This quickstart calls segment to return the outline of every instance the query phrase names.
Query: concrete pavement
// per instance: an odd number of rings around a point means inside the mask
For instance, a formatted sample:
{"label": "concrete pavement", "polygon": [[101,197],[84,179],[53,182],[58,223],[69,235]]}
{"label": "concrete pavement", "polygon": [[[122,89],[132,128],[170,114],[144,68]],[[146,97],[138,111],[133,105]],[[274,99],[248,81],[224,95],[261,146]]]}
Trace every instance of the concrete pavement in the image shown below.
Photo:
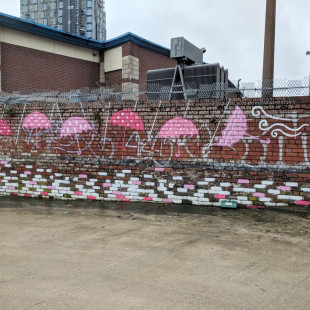
{"label": "concrete pavement", "polygon": [[247,309],[310,309],[310,243],[309,239],[310,221],[299,216],[264,210],[221,210],[217,208],[144,204],[57,201],[0,197],[0,310],[87,309],[216,309]]}

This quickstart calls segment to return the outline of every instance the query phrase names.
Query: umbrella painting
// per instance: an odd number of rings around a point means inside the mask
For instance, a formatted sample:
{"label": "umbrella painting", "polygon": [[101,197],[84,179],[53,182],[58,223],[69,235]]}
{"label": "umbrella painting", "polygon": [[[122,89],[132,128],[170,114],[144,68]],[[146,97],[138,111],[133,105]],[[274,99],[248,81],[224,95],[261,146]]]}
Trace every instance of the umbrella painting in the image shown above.
{"label": "umbrella painting", "polygon": [[124,131],[122,144],[122,148],[124,151],[125,147],[125,143],[126,131],[127,128],[139,130],[144,130],[144,125],[142,120],[138,114],[130,109],[123,109],[112,116],[109,122],[109,123],[120,127],[124,127]]}
{"label": "umbrella painting", "polygon": [[81,153],[80,145],[79,143],[78,134],[82,133],[83,131],[86,132],[89,130],[93,130],[92,129],[90,125],[84,118],[78,117],[71,117],[65,121],[61,129],[60,133],[60,137],[63,137],[70,136],[74,135],[75,138],[78,146],[79,151],[78,152],[79,156]]}
{"label": "umbrella painting", "polygon": [[247,127],[247,122],[245,114],[243,112],[239,106],[235,106],[235,108],[232,113],[229,117],[227,121],[227,123],[225,127],[222,131],[222,133],[218,140],[214,145],[221,146],[231,146],[243,138],[243,136],[247,136],[258,140],[263,143],[269,144],[270,140],[268,139],[264,140],[260,139],[257,137],[250,135],[246,133]]}
{"label": "umbrella painting", "polygon": [[27,129],[25,128],[35,129],[36,135],[36,140],[35,144],[36,148],[39,148],[37,140],[38,133],[38,129],[50,129],[51,127],[50,121],[49,120],[46,116],[46,115],[40,112],[36,111],[35,111],[26,116],[26,117],[23,122],[22,127],[22,128]]}
{"label": "umbrella painting", "polygon": [[180,157],[180,138],[181,136],[185,137],[195,135],[199,135],[198,129],[196,127],[191,121],[182,117],[176,117],[172,119],[171,119],[164,124],[161,128],[158,136],[161,138],[175,138],[177,139],[178,151],[177,149],[176,157]]}
{"label": "umbrella painting", "polygon": [[9,124],[5,121],[6,120],[0,119],[0,135],[3,136],[11,136],[13,135],[12,130]]}

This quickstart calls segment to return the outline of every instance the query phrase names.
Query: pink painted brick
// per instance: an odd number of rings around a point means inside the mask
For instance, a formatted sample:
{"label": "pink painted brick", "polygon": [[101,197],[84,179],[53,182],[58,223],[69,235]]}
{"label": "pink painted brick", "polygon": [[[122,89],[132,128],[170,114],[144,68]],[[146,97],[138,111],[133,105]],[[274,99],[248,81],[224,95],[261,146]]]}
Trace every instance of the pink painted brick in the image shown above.
{"label": "pink painted brick", "polygon": [[48,186],[48,189],[53,190],[57,189],[53,186]]}
{"label": "pink painted brick", "polygon": [[8,189],[11,190],[15,190],[15,187],[13,186],[8,186]]}
{"label": "pink painted brick", "polygon": [[249,180],[247,179],[238,179],[238,183],[241,184],[249,184]]}
{"label": "pink painted brick", "polygon": [[291,187],[287,186],[278,186],[277,189],[281,191],[290,191],[291,189]]}
{"label": "pink painted brick", "polygon": [[37,185],[37,182],[35,181],[30,181],[29,184],[32,185]]}
{"label": "pink painted brick", "polygon": [[3,164],[4,165],[8,163],[7,161],[0,161],[0,164]]}
{"label": "pink painted brick", "polygon": [[132,181],[131,184],[134,185],[141,185],[141,181]]}
{"label": "pink painted brick", "polygon": [[18,196],[18,193],[14,192],[11,192],[10,195],[13,196]]}
{"label": "pink painted brick", "polygon": [[119,194],[115,196],[117,197],[115,198],[119,199],[123,199],[126,197],[123,195]]}
{"label": "pink painted brick", "polygon": [[309,202],[307,201],[296,201],[295,203],[299,205],[308,206],[309,204]]}
{"label": "pink painted brick", "polygon": [[257,209],[257,206],[253,205],[247,205],[246,208],[249,209]]}
{"label": "pink painted brick", "polygon": [[196,187],[194,185],[190,184],[185,184],[184,187],[186,189],[193,189]]}
{"label": "pink painted brick", "polygon": [[112,186],[112,184],[110,183],[103,183],[102,187],[104,188],[108,188]]}
{"label": "pink painted brick", "polygon": [[32,174],[31,171],[24,171],[24,174],[27,175],[31,175]]}
{"label": "pink painted brick", "polygon": [[131,200],[127,198],[123,198],[122,201],[127,202],[129,202]]}
{"label": "pink painted brick", "polygon": [[226,197],[226,195],[217,194],[213,196],[215,197],[213,198],[221,199],[225,199]]}
{"label": "pink painted brick", "polygon": [[33,197],[29,194],[24,194],[24,197],[28,198]]}
{"label": "pink painted brick", "polygon": [[160,167],[156,167],[155,170],[156,171],[160,172],[164,171],[164,168]]}
{"label": "pink painted brick", "polygon": [[174,201],[171,199],[164,198],[163,201],[163,202],[167,203],[171,203]]}
{"label": "pink painted brick", "polygon": [[143,199],[146,201],[152,201],[154,199],[151,197],[144,197]]}
{"label": "pink painted brick", "polygon": [[87,177],[88,176],[84,174],[80,174],[79,177],[79,178],[86,179]]}
{"label": "pink painted brick", "polygon": [[257,206],[257,209],[265,209],[265,206]]}
{"label": "pink painted brick", "polygon": [[82,194],[82,192],[78,191],[74,192],[75,195],[81,196]]}
{"label": "pink painted brick", "polygon": [[87,199],[90,200],[95,200],[97,198],[94,196],[87,196]]}
{"label": "pink painted brick", "polygon": [[123,194],[119,191],[113,191],[112,194],[117,195],[121,195]]}
{"label": "pink painted brick", "polygon": [[46,192],[41,192],[40,195],[43,196],[48,196],[50,194]]}
{"label": "pink painted brick", "polygon": [[253,193],[253,197],[261,197],[261,198],[265,197],[265,194],[264,193],[260,193],[256,192],[258,193]]}

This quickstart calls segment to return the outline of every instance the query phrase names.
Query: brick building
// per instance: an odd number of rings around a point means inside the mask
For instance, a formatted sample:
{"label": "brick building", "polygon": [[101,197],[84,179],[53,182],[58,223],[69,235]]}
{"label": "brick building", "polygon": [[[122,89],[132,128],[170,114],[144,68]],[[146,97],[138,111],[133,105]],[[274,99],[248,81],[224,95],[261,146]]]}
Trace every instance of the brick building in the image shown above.
{"label": "brick building", "polygon": [[66,91],[86,87],[91,88],[101,86],[119,85],[120,89],[129,85],[135,89],[139,90],[139,84],[146,82],[146,70],[173,67],[177,62],[170,58],[170,50],[131,33],[127,33],[114,39],[103,42],[71,34],[49,27],[26,20],[0,13],[0,90],[10,92],[24,90],[44,91],[49,90]]}

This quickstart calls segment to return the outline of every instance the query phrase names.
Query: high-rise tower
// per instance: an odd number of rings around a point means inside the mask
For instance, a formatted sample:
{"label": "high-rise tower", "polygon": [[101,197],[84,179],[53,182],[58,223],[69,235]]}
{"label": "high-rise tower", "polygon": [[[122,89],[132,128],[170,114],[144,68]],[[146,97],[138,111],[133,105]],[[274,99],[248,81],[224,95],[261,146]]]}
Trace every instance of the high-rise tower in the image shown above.
{"label": "high-rise tower", "polygon": [[49,26],[71,33],[80,35],[98,40],[105,41],[106,39],[106,23],[105,0],[21,0],[21,17],[25,19],[40,23]]}

